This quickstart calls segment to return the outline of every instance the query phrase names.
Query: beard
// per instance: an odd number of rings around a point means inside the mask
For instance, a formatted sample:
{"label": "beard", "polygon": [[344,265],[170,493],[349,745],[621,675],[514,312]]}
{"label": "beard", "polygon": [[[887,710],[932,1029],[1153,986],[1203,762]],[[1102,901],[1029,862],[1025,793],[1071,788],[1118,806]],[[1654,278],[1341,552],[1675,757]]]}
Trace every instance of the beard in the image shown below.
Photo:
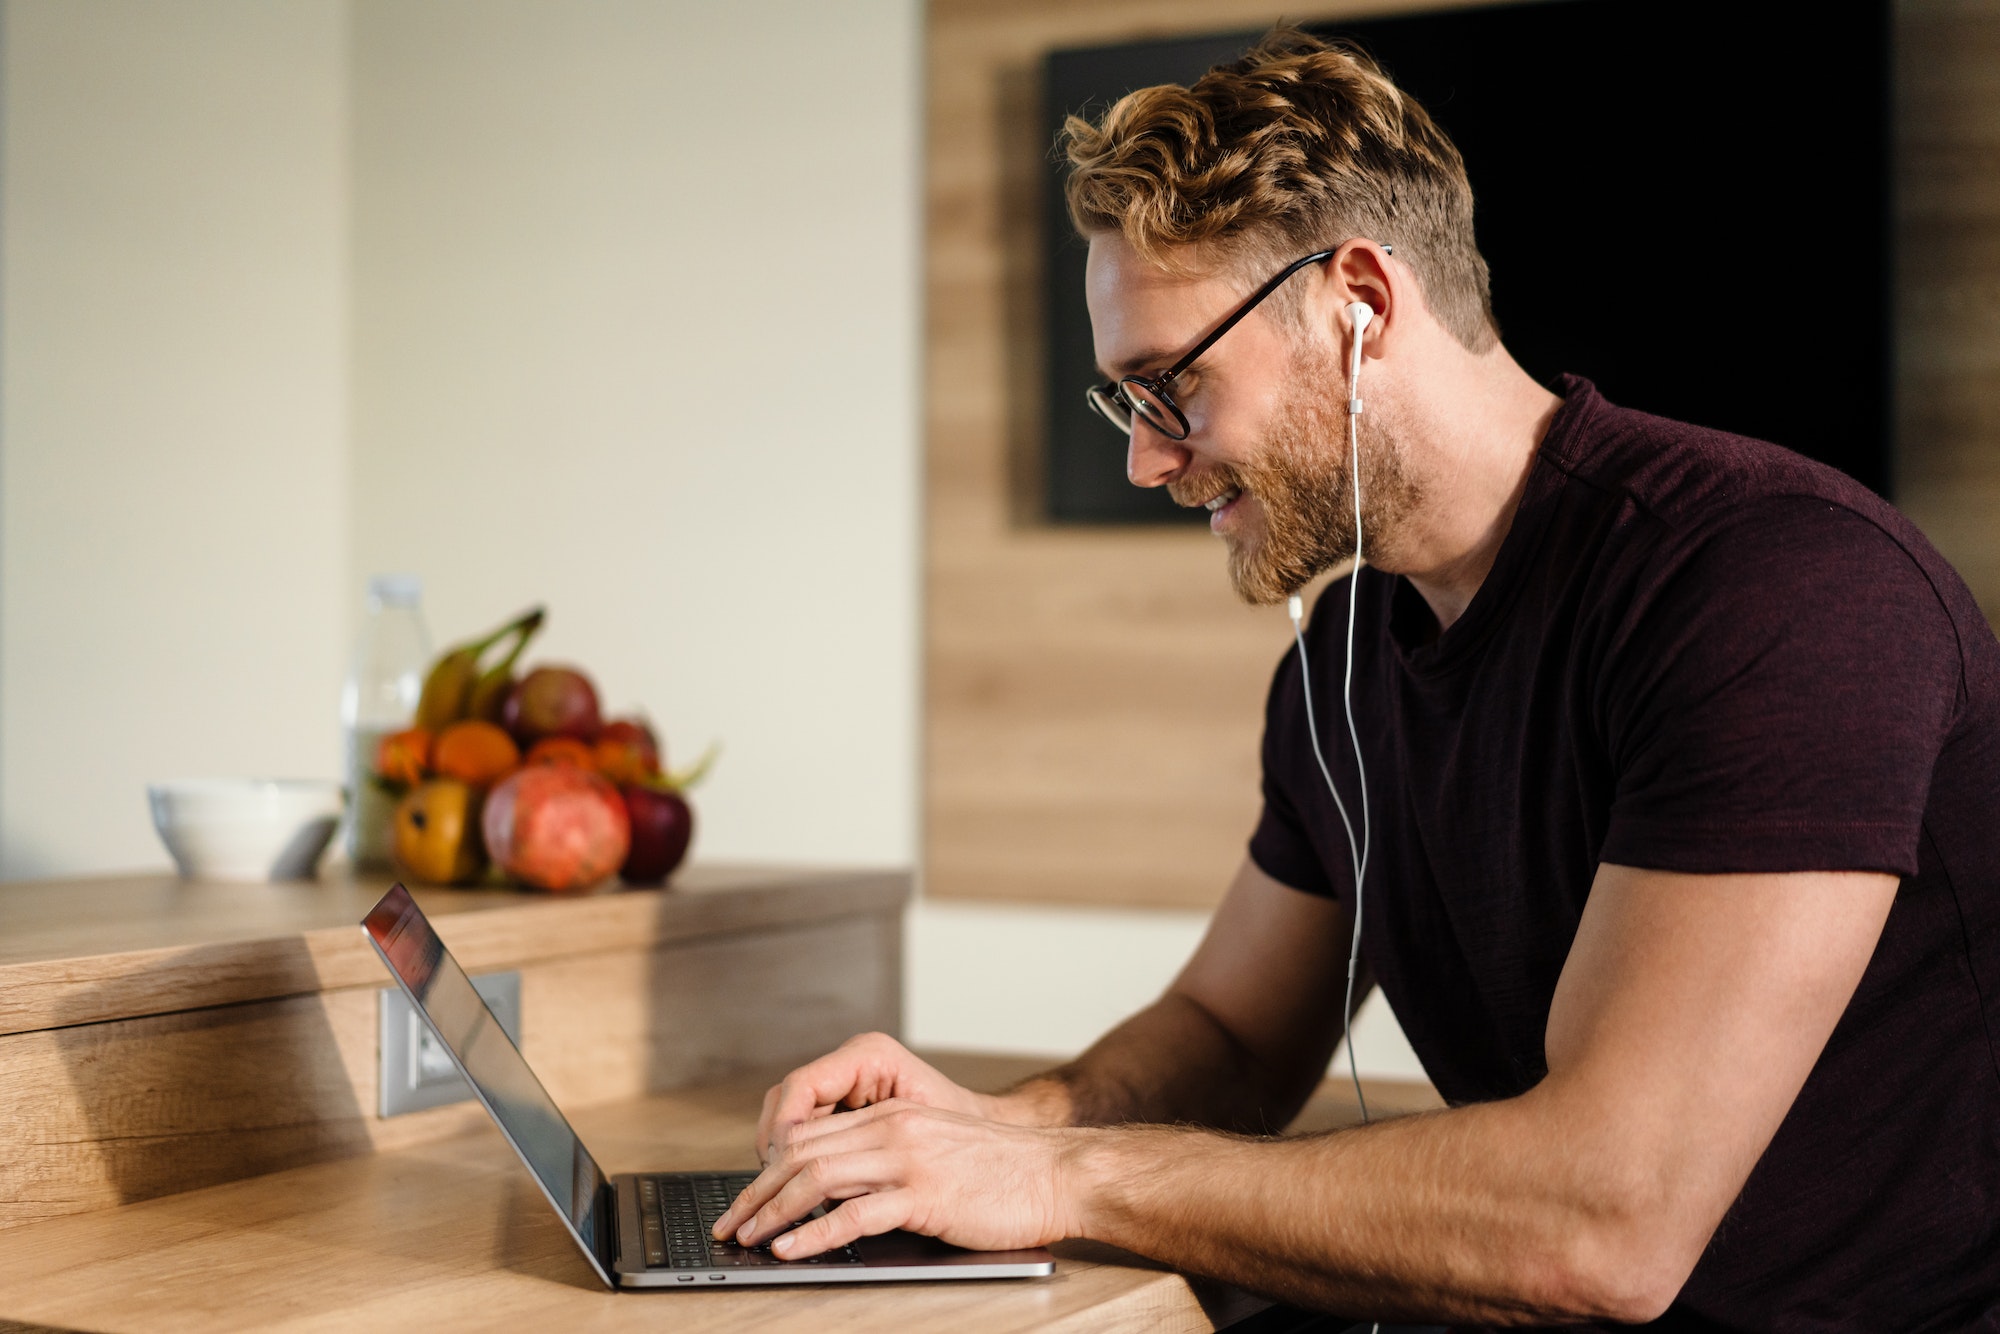
{"label": "beard", "polygon": [[[1304,588],[1314,578],[1356,554],[1357,536],[1345,400],[1329,390],[1345,384],[1345,369],[1328,350],[1316,346],[1300,351],[1288,379],[1290,386],[1264,447],[1248,462],[1212,467],[1169,484],[1170,495],[1182,505],[1199,503],[1229,487],[1258,500],[1262,521],[1227,536],[1229,576],[1240,598],[1253,605],[1273,605]],[[1384,536],[1419,499],[1419,490],[1404,469],[1393,418],[1372,407],[1359,419],[1362,472],[1362,515],[1370,554],[1379,557]]]}

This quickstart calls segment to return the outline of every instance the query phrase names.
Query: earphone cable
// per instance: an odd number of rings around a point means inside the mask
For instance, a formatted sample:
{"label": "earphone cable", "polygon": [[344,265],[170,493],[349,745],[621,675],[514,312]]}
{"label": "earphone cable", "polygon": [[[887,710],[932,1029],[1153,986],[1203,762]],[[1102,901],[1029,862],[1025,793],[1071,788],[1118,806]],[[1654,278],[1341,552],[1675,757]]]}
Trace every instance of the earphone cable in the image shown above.
{"label": "earphone cable", "polygon": [[1356,870],[1356,911],[1343,1004],[1342,1042],[1348,1049],[1350,1072],[1364,1124],[1370,1121],[1358,1075],[1358,1068],[1351,1039],[1351,1020],[1360,935],[1359,868],[1363,865],[1361,851],[1349,815],[1328,768],[1319,743],[1311,690],[1309,662],[1299,614],[1295,612],[1292,617],[1297,651],[1299,656],[1309,735],[1314,756],[1340,818],[1350,847],[1350,866]]}
{"label": "earphone cable", "polygon": [[1349,390],[1350,483],[1354,498],[1355,540],[1354,564],[1349,577],[1349,602],[1343,686],[1343,703],[1356,766],[1362,817],[1362,839],[1355,871],[1355,909],[1343,1013],[1343,1038],[1347,1047],[1351,1075],[1364,1125],[1370,1120],[1359,1076],[1351,1028],[1363,922],[1365,877],[1372,850],[1372,832],[1365,766],[1352,705],[1352,684],[1356,614],[1359,576],[1363,563],[1363,534],[1358,449],[1358,420],[1361,410],[1358,382],[1362,352],[1362,325],[1355,329],[1350,367]]}
{"label": "earphone cable", "polygon": [[[1343,1012],[1343,1041],[1347,1048],[1351,1076],[1364,1126],[1370,1120],[1359,1076],[1351,1028],[1362,929],[1365,873],[1371,849],[1372,835],[1364,762],[1352,706],[1353,646],[1359,576],[1363,561],[1363,535],[1358,450],[1358,418],[1363,410],[1358,385],[1362,354],[1362,336],[1368,321],[1356,312],[1348,388],[1349,396],[1350,475],[1355,507],[1355,556],[1349,578],[1350,590],[1343,702],[1355,758],[1362,811],[1363,837],[1355,871],[1355,910]],[[1380,1334],[1380,1322],[1371,1325],[1371,1334]],[[1322,764],[1322,774],[1332,786]]]}
{"label": "earphone cable", "polygon": [[1343,704],[1360,787],[1362,835],[1357,843],[1353,825],[1321,750],[1311,689],[1309,660],[1302,630],[1302,601],[1295,594],[1288,601],[1300,666],[1309,737],[1315,759],[1341,820],[1349,844],[1354,883],[1354,918],[1343,1002],[1341,1042],[1346,1048],[1351,1079],[1364,1125],[1371,1121],[1358,1072],[1358,1061],[1352,1039],[1352,1021],[1362,935],[1365,874],[1373,841],[1364,761],[1352,706],[1353,641],[1357,615],[1358,576],[1362,563],[1362,521],[1358,452],[1358,420],[1362,405],[1357,391],[1361,354],[1360,326],[1356,328],[1350,369],[1348,414],[1351,480],[1355,509],[1355,555],[1349,578],[1350,589],[1343,683]]}

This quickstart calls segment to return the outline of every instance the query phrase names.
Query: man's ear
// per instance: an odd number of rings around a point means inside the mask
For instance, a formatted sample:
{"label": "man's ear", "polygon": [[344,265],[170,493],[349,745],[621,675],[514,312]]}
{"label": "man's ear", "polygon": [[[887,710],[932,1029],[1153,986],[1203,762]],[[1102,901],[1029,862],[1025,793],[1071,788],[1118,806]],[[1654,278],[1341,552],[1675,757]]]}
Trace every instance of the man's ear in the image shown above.
{"label": "man's ear", "polygon": [[1332,306],[1336,336],[1343,342],[1354,333],[1346,309],[1355,302],[1365,304],[1373,312],[1364,340],[1365,353],[1380,356],[1382,342],[1392,336],[1401,290],[1410,280],[1406,271],[1395,266],[1390,247],[1367,238],[1355,238],[1343,244],[1328,262],[1327,296]]}

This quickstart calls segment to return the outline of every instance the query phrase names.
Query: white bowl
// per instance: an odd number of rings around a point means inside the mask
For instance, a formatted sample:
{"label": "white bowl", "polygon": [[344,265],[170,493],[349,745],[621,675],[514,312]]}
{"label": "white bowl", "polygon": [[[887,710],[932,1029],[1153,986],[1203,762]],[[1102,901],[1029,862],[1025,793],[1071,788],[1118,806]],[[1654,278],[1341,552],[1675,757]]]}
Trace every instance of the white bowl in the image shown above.
{"label": "white bowl", "polygon": [[154,824],[183,877],[192,880],[275,881],[312,878],[346,805],[342,786],[332,781],[306,780],[206,779],[157,784],[147,788]]}

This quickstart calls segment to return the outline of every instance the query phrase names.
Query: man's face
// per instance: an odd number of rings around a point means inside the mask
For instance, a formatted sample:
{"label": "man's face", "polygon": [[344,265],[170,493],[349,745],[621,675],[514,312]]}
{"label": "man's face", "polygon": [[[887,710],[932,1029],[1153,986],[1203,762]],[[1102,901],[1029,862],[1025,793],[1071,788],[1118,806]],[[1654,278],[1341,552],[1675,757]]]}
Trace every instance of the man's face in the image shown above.
{"label": "man's face", "polygon": [[[1212,506],[1211,527],[1228,544],[1230,576],[1240,596],[1255,604],[1276,603],[1355,551],[1355,533],[1345,412],[1346,380],[1338,349],[1306,328],[1295,328],[1261,305],[1173,383],[1171,391],[1192,427],[1188,440],[1176,443],[1137,420],[1128,445],[1128,477],[1139,486],[1165,485],[1177,504]],[[1181,278],[1146,263],[1116,234],[1099,233],[1091,239],[1086,284],[1099,368],[1109,377],[1160,373],[1238,306],[1245,294],[1223,277]],[[1377,510],[1377,479],[1400,495],[1400,476],[1379,419],[1362,442],[1370,466],[1363,471],[1369,511]],[[1317,279],[1308,271],[1291,280],[1303,284]]]}

